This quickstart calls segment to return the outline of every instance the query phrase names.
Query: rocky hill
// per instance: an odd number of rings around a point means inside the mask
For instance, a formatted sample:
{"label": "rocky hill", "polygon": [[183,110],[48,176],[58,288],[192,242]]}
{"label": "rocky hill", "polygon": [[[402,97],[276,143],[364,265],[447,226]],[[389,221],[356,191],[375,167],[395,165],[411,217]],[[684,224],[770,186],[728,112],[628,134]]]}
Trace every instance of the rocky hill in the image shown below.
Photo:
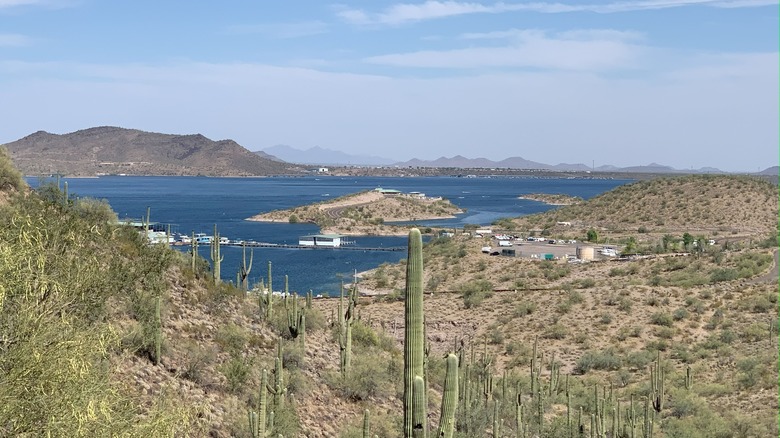
{"label": "rocky hill", "polygon": [[582,203],[550,211],[544,214],[518,218],[519,227],[554,229],[557,222],[572,222],[573,226],[582,230],[593,227],[617,235],[636,234],[641,235],[670,233],[681,230],[696,234],[736,236],[757,235],[765,237],[777,233],[778,203],[778,190],[776,185],[758,177],[719,175],[690,175],[678,177],[665,177],[642,181],[622,186]]}
{"label": "rocky hill", "polygon": [[37,175],[58,173],[75,176],[91,176],[104,174],[153,175],[259,176],[303,173],[302,169],[296,166],[262,157],[249,151],[232,140],[213,141],[199,134],[186,135],[163,134],[116,127],[96,127],[61,135],[40,131],[5,145],[17,167],[26,175]]}

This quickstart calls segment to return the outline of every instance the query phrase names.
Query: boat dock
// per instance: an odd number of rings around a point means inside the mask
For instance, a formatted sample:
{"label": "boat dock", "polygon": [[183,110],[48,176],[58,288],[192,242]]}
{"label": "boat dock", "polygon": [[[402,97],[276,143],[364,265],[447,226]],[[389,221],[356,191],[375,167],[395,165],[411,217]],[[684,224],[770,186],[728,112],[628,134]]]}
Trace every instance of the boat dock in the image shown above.
{"label": "boat dock", "polygon": [[[347,246],[316,246],[306,245],[280,244],[248,241],[250,242],[236,242],[220,243],[221,246],[240,247],[245,246],[249,248],[269,248],[292,249],[329,250],[341,250],[364,251],[406,251],[408,247],[369,247]],[[171,244],[175,246],[190,246],[191,244],[178,241]],[[200,243],[199,246],[208,246],[208,243]]]}

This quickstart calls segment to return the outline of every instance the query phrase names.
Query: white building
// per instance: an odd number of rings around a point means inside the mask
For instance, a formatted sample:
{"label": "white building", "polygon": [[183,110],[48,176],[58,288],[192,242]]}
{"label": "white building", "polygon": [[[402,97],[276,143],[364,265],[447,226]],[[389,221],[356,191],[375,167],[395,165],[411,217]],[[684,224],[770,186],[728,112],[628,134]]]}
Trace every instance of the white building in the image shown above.
{"label": "white building", "polygon": [[346,236],[338,234],[319,234],[315,235],[300,236],[299,240],[299,246],[325,247],[339,247],[342,243],[341,239]]}

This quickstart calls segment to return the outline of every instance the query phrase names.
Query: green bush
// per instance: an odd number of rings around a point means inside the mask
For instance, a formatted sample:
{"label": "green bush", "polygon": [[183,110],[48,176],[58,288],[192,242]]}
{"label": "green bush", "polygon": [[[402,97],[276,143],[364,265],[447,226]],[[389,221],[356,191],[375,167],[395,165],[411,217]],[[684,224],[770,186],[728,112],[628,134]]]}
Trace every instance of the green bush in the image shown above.
{"label": "green bush", "polygon": [[513,314],[516,317],[521,317],[529,315],[535,311],[537,306],[534,302],[524,300],[517,304],[515,307]]}
{"label": "green bush", "polygon": [[667,313],[663,312],[657,312],[652,314],[650,319],[652,324],[661,326],[672,327],[674,323],[673,317]]}
{"label": "green bush", "polygon": [[487,280],[481,279],[472,280],[459,286],[459,289],[464,301],[465,308],[474,308],[479,306],[485,298],[492,296],[493,288],[493,284]]}
{"label": "green bush", "polygon": [[218,367],[218,370],[222,373],[226,380],[226,389],[231,392],[236,393],[240,393],[244,391],[252,369],[253,361],[249,358],[241,356],[231,356],[228,361]]}
{"label": "green bush", "polygon": [[399,359],[394,357],[390,360],[379,360],[372,354],[355,354],[352,359],[352,368],[349,376],[345,377],[338,373],[334,372],[326,375],[326,380],[329,386],[344,397],[354,401],[368,400],[375,397],[387,397],[394,394],[394,383],[399,377],[397,373],[401,366],[396,363]]}
{"label": "green bush", "polygon": [[590,351],[586,351],[576,362],[574,371],[579,374],[584,374],[593,369],[615,371],[621,368],[622,364],[622,360],[611,348],[600,352]]}
{"label": "green bush", "polygon": [[22,191],[27,185],[24,181],[21,173],[14,167],[9,154],[5,147],[0,146],[0,191],[5,191],[12,190],[18,192]]}
{"label": "green bush", "polygon": [[545,328],[542,333],[540,337],[547,339],[559,339],[557,340],[564,339],[568,334],[568,329],[564,325],[560,324],[554,324]]}

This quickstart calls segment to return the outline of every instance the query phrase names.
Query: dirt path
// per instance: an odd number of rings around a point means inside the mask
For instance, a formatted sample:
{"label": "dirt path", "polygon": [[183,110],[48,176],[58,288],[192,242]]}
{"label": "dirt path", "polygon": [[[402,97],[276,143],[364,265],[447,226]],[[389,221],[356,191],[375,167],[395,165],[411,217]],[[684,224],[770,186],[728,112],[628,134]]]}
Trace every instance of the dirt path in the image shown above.
{"label": "dirt path", "polygon": [[750,283],[770,283],[778,281],[780,277],[780,266],[779,259],[778,248],[773,249],[773,265],[769,272],[766,274],[751,280]]}

